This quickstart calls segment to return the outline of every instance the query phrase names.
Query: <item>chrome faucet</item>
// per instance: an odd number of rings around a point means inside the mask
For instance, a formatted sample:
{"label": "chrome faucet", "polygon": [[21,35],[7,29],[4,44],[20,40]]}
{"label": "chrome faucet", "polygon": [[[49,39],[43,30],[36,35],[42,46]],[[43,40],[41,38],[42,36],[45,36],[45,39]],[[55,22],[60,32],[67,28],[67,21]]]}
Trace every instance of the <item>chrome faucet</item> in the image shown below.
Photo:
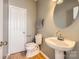
{"label": "chrome faucet", "polygon": [[62,40],[63,42],[64,38],[62,34],[61,31],[57,31],[56,34],[58,40]]}

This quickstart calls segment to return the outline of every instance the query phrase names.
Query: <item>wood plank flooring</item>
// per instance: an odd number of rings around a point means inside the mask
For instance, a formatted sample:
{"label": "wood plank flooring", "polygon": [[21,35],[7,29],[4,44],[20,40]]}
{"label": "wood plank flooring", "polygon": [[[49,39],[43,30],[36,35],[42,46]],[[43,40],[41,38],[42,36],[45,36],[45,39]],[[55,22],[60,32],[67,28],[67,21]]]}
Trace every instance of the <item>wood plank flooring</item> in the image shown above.
{"label": "wood plank flooring", "polygon": [[37,55],[31,58],[27,58],[24,52],[20,52],[20,53],[13,54],[8,57],[8,59],[47,59],[40,53]]}

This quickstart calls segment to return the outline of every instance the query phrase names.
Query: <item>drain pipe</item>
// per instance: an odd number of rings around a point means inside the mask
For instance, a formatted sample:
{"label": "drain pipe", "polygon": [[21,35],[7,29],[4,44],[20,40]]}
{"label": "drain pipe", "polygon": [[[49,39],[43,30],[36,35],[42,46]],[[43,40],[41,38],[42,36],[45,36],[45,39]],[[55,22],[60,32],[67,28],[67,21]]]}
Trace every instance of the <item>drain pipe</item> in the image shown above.
{"label": "drain pipe", "polygon": [[66,51],[64,51],[64,59],[66,59],[66,55],[67,55]]}

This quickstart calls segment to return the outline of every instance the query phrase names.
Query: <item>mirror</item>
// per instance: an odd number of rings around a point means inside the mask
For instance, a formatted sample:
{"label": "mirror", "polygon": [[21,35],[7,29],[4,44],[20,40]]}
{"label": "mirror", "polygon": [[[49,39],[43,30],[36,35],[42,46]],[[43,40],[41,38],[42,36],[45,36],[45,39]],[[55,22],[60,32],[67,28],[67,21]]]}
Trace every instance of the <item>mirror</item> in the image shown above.
{"label": "mirror", "polygon": [[54,15],[54,22],[56,26],[60,28],[64,28],[68,27],[73,24],[76,20],[78,16],[79,12],[79,4],[78,0],[63,0],[65,1],[61,4],[57,4],[55,8]]}

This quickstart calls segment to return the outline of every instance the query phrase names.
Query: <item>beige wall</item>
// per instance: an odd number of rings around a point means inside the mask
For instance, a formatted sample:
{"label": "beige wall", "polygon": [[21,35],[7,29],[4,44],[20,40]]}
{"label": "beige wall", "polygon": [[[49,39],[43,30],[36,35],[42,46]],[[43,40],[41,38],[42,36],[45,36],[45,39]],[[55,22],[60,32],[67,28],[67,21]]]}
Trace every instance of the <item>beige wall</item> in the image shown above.
{"label": "beige wall", "polygon": [[[38,31],[43,34],[43,38],[54,36],[56,36],[56,33],[59,29],[63,34],[64,38],[68,38],[69,40],[73,40],[77,42],[77,44],[75,48],[72,52],[72,54],[71,52],[72,56],[69,56],[68,54],[67,59],[79,59],[79,51],[78,53],[79,49],[79,43],[78,45],[79,39],[79,19],[78,21],[79,17],[79,14],[77,20],[70,26],[66,28],[62,29],[59,28],[55,25],[53,15],[53,9],[54,11],[53,7],[54,8],[56,3],[52,2],[52,0],[39,0],[38,3],[38,8],[37,6],[38,10],[38,20],[42,20],[40,19],[43,18],[45,19],[43,28]],[[49,59],[54,59],[54,50],[47,46],[44,40],[46,39],[43,39],[43,43],[41,48],[43,52],[47,55],[49,55],[47,56],[51,58]],[[74,2],[73,0],[72,4]]]}
{"label": "beige wall", "polygon": [[[53,17],[52,19],[53,15],[54,8],[56,4],[57,3],[52,2],[52,0],[38,0],[38,8],[37,6],[38,10],[37,8],[38,12],[38,20],[41,20],[43,17],[45,21],[44,20],[44,25],[42,29],[39,30],[39,32],[43,34],[43,38],[52,36],[54,36],[54,33],[52,32],[56,32],[53,24]],[[49,59],[54,59],[54,50],[47,46],[44,40],[45,39],[43,39],[43,43],[41,47],[42,51],[49,57],[51,58]]]}
{"label": "beige wall", "polygon": [[13,5],[19,7],[28,9],[27,10],[27,39],[28,41],[32,41],[33,38],[35,33],[35,28],[36,16],[36,2],[35,4],[34,0],[9,0],[9,5]]}

